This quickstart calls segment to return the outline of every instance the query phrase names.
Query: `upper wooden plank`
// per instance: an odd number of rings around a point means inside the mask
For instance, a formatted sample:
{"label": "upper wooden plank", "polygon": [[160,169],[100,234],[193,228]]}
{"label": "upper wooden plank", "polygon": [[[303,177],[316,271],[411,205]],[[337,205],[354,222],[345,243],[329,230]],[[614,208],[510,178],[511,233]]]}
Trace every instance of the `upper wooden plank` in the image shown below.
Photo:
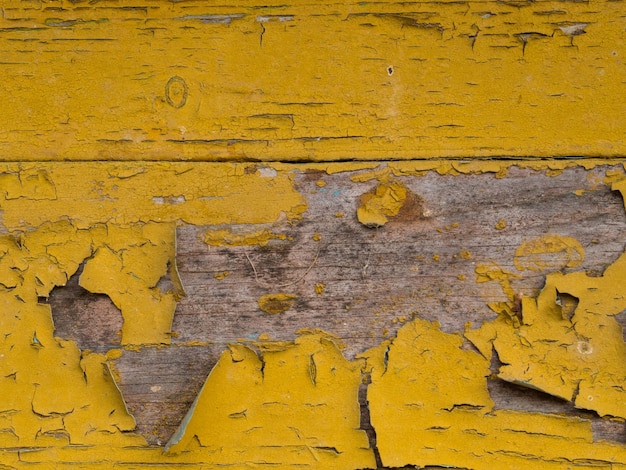
{"label": "upper wooden plank", "polygon": [[239,2],[133,0],[129,1],[83,1],[3,0],[0,22],[0,103],[0,160],[242,160],[327,161],[341,159],[398,159],[438,157],[619,156],[626,153],[624,102],[626,87],[626,10],[623,1],[488,1],[406,2],[322,2],[262,0]]}

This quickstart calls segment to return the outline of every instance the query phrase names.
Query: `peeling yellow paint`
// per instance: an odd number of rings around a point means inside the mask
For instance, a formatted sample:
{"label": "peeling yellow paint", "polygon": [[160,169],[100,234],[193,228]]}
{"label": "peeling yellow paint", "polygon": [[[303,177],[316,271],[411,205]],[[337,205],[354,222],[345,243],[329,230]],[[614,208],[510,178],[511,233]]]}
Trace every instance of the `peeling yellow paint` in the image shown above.
{"label": "peeling yellow paint", "polygon": [[462,348],[463,338],[459,335],[440,332],[438,324],[415,319],[398,330],[397,337],[365,353],[371,372],[371,383],[368,388],[368,400],[372,423],[376,431],[377,445],[383,465],[393,467],[409,465],[426,466],[430,465],[481,470],[490,470],[494,468],[540,469],[594,468],[598,465],[625,465],[626,453],[623,447],[598,441],[594,443],[591,423],[585,419],[540,413],[495,409],[487,388],[487,378],[490,373],[488,360],[477,353]]}
{"label": "peeling yellow paint", "polygon": [[[104,448],[114,449],[117,462],[241,464],[236,456],[251,455],[250,465],[266,458],[276,465],[308,465],[320,468],[349,468],[373,466],[372,450],[359,427],[356,397],[363,361],[346,362],[329,336],[312,330],[294,342],[271,342],[268,336],[259,336],[259,343],[233,345],[220,360],[167,455],[145,447],[145,440],[131,433],[134,424],[115,385],[109,363],[124,353],[119,347],[103,355],[79,351],[75,344],[55,337],[49,308],[37,302],[83,267],[80,284],[91,291],[109,294],[124,316],[122,343],[127,349],[166,344],[171,336],[171,314],[182,291],[173,260],[175,224],[188,216],[217,227],[211,231],[216,244],[263,245],[264,233],[272,240],[271,223],[299,218],[307,206],[288,171],[275,170],[276,188],[262,184],[268,177],[251,165],[232,166],[234,181],[222,174],[214,179],[196,165],[132,165],[113,166],[106,184],[87,184],[87,190],[117,191],[129,180],[150,172],[157,185],[177,168],[201,175],[221,189],[214,193],[239,205],[242,188],[228,186],[241,177],[252,177],[248,184],[260,184],[265,196],[280,205],[280,212],[257,203],[231,214],[239,225],[252,224],[238,232],[221,228],[223,213],[208,211],[200,216],[192,211],[180,219],[170,214],[192,198],[193,191],[172,184],[173,190],[156,204],[169,207],[159,222],[145,217],[138,208],[124,208],[126,223],[90,222],[100,216],[76,204],[76,219],[34,224],[45,217],[44,211],[62,213],[56,199],[69,181],[57,175],[53,166],[25,173],[26,189],[18,196],[12,180],[1,204],[12,222],[0,244],[1,300],[8,310],[32,315],[6,326],[11,342],[21,338],[20,348],[37,357],[55,351],[51,360],[40,361],[36,378],[28,379],[24,389],[8,388],[5,413],[1,413],[0,438],[6,447],[45,446],[49,448],[24,456],[23,462],[55,461],[60,455],[79,460],[67,444],[91,443],[89,459],[109,459]],[[597,278],[582,273],[550,274],[538,299],[519,298],[510,284],[515,275],[495,264],[476,265],[476,282],[498,282],[509,302],[489,306],[501,316],[466,334],[482,355],[462,349],[462,337],[439,332],[437,325],[414,319],[401,328],[396,338],[365,354],[372,380],[367,397],[384,465],[452,465],[490,469],[504,464],[521,468],[562,468],[560,457],[580,462],[588,458],[625,465],[624,447],[594,442],[587,420],[494,409],[485,385],[493,346],[505,364],[498,376],[575,402],[576,406],[608,416],[625,416],[619,384],[626,380],[626,372],[617,359],[626,356],[621,331],[612,317],[626,307],[621,297],[621,280],[626,267],[625,254]],[[581,261],[585,251],[566,237],[550,236],[523,244],[516,255],[520,270],[538,253]],[[306,412],[264,414],[268,398],[279,385],[290,386],[291,409],[300,410],[314,402],[299,403],[297,397],[323,396],[325,400],[340,400],[313,418]],[[244,431],[257,432],[247,420],[255,409],[261,426],[284,425],[266,436],[281,443],[274,448],[263,447],[265,438],[236,440]],[[274,314],[289,310],[297,300],[294,294],[278,293],[260,297],[259,309]],[[231,408],[225,422],[251,425],[216,438],[205,424],[209,413],[222,413]],[[320,381],[320,362],[303,359],[312,347],[335,351],[324,365],[334,374],[331,385]],[[205,406],[219,389],[224,404],[236,388],[228,380],[245,382],[257,392],[236,393],[231,404],[217,410]],[[8,383],[23,375],[24,358],[15,356],[2,375]],[[377,189],[371,195],[395,201],[389,194],[391,183],[381,169]],[[39,201],[34,210],[18,220],[16,201]],[[61,419],[76,402],[87,410],[77,418]],[[167,275],[175,286],[174,292],[162,292],[158,284]],[[298,434],[287,424],[293,419],[299,431],[305,415],[312,426]],[[453,257],[474,259],[469,250],[461,250]],[[54,396],[60,383],[68,391],[65,398]],[[5,338],[0,351],[18,349]],[[306,378],[316,388],[312,392],[299,381]],[[407,316],[399,315],[392,323],[405,324]],[[626,187],[619,178],[612,185],[617,190]],[[330,427],[316,431],[319,422],[328,422]],[[139,199],[151,191],[135,189]],[[458,229],[459,223],[452,223],[442,230]],[[274,372],[267,357],[277,358]],[[299,377],[292,385],[283,377]],[[130,183],[125,196],[133,200]],[[265,380],[276,371],[273,383]],[[534,454],[523,451],[542,447]],[[243,373],[231,374],[241,365]]]}
{"label": "peeling yellow paint", "polygon": [[584,260],[585,252],[579,241],[573,238],[556,234],[547,234],[538,238],[523,241],[521,245],[516,249],[513,261],[517,270],[521,271],[526,270],[538,271],[551,270],[556,270],[564,268],[575,268],[581,265]]}
{"label": "peeling yellow paint", "polygon": [[404,204],[407,196],[407,190],[405,186],[398,182],[383,182],[376,187],[373,192],[369,192],[362,195],[360,199],[360,204],[357,210],[357,215],[359,222],[368,227],[379,227],[385,225],[389,219],[397,215]]}
{"label": "peeling yellow paint", "polygon": [[277,293],[273,294],[266,294],[261,296],[258,300],[259,309],[268,314],[277,314],[282,313],[292,308],[297,298],[295,294]]}
{"label": "peeling yellow paint", "polygon": [[[306,209],[306,200],[294,187],[292,179],[288,172],[282,172],[271,178],[265,177],[250,164],[229,164],[113,163],[83,163],[14,163],[0,165],[0,178],[4,178],[0,193],[0,206],[3,212],[2,222],[6,230],[12,231],[32,229],[50,221],[71,219],[73,225],[81,230],[97,224],[110,223],[121,226],[148,222],[171,223],[184,222],[197,225],[256,224],[272,223],[283,218],[290,220],[299,218]],[[50,190],[34,190],[29,178],[35,172],[48,188],[54,186],[54,198]]]}
{"label": "peeling yellow paint", "polygon": [[272,240],[287,240],[286,234],[276,234],[267,229],[259,230],[247,233],[237,233],[227,229],[220,229],[218,230],[210,230],[204,233],[203,241],[207,244],[213,246],[249,246],[254,245],[265,246]]}
{"label": "peeling yellow paint", "polygon": [[[450,465],[474,469],[513,468],[626,468],[625,446],[593,441],[590,423],[582,419],[495,409],[487,390],[488,361],[494,347],[504,363],[499,377],[559,396],[602,415],[625,417],[626,347],[614,316],[624,309],[625,254],[599,276],[551,273],[537,299],[519,297],[510,284],[515,275],[496,265],[476,266],[477,282],[498,282],[509,301],[490,305],[499,318],[465,334],[482,354],[465,350],[461,336],[442,333],[436,324],[414,319],[399,330],[397,337],[366,353],[367,360],[346,361],[334,337],[312,330],[293,341],[234,344],[223,354],[166,453],[132,433],[134,423],[115,384],[114,362],[126,351],[169,344],[172,316],[183,291],[174,260],[176,224],[210,226],[203,239],[210,246],[261,246],[287,237],[273,232],[272,223],[301,219],[308,206],[294,175],[295,171],[352,172],[355,183],[376,180],[376,188],[359,199],[358,221],[379,228],[399,214],[408,196],[401,178],[434,172],[450,176],[489,173],[500,179],[513,167],[540,170],[553,177],[570,167],[586,168],[623,161],[589,157],[622,157],[626,152],[622,96],[626,79],[623,5],[619,2],[446,2],[234,3],[137,1],[131,6],[115,2],[4,1],[0,18],[2,53],[0,160],[10,163],[0,164],[0,301],[4,314],[0,323],[0,449],[0,467],[176,467],[375,468],[377,462],[360,422],[357,397],[364,367],[372,374],[367,396],[383,465]],[[80,350],[76,344],[55,336],[50,307],[38,302],[82,269],[80,286],[109,296],[122,314],[121,345],[103,355]],[[518,270],[575,269],[585,256],[581,244],[563,237],[523,243],[513,261]],[[259,309],[274,314],[289,310],[298,299],[281,292],[259,298]],[[608,171],[604,183],[626,194],[623,171]],[[318,174],[316,194],[328,185]],[[317,282],[315,292],[321,295],[326,285]],[[207,345],[193,340],[177,346]],[[502,218],[494,229],[508,227]]]}
{"label": "peeling yellow paint", "polygon": [[333,468],[351,470],[355,468],[373,468],[376,463],[365,432],[359,429],[360,415],[357,397],[361,376],[362,361],[349,362],[344,358],[330,336],[320,333],[305,333],[292,342],[272,344],[264,342],[257,345],[263,351],[258,353],[246,345],[233,344],[223,353],[178,431],[167,446],[168,454],[184,454],[201,457],[210,456],[211,462],[221,465],[260,464],[264,463],[284,466],[303,466],[322,469]]}
{"label": "peeling yellow paint", "polygon": [[503,292],[509,300],[513,300],[515,296],[515,293],[511,285],[510,280],[518,276],[504,269],[494,262],[489,264],[480,264],[475,267],[476,278],[476,282],[481,283],[495,281],[499,283]]}
{"label": "peeling yellow paint", "polygon": [[52,316],[49,307],[44,305],[34,305],[29,307],[12,296],[4,296],[3,303],[5,307],[21,313],[11,320],[3,319],[5,333],[0,344],[0,383],[0,447],[28,447],[68,445],[108,445],[112,446],[147,445],[141,436],[125,433],[135,428],[134,419],[128,412],[114,381],[105,356],[101,354],[80,352],[74,343],[53,336]]}
{"label": "peeling yellow paint", "polygon": [[[497,377],[546,392],[564,399],[574,401],[575,406],[596,411],[602,416],[613,416],[626,418],[626,395],[619,384],[626,382],[626,344],[623,339],[621,325],[612,317],[626,309],[626,302],[623,296],[623,280],[626,269],[626,254],[622,254],[619,259],[607,268],[601,277],[591,277],[581,271],[565,275],[559,272],[548,274],[545,286],[536,300],[526,297],[522,299],[521,324],[503,317],[483,325],[478,329],[466,332],[466,336],[485,354],[489,355],[492,343],[504,365],[500,369]],[[569,294],[577,299],[577,305],[561,301],[561,294]]]}

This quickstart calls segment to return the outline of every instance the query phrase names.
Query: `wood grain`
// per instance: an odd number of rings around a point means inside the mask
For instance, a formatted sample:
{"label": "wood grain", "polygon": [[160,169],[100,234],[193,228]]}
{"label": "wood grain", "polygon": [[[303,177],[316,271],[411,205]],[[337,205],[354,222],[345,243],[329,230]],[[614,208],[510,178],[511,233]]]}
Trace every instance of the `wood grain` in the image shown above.
{"label": "wood grain", "polygon": [[626,73],[624,66],[626,19],[622,1],[593,0],[589,2],[547,1],[398,2],[391,0],[376,2],[215,2],[140,0],[125,5],[117,1],[3,1],[0,22],[0,103],[0,159],[5,161],[120,160],[237,161],[247,160],[330,161],[352,158],[375,160],[424,158],[622,156],[625,150],[623,101]]}
{"label": "wood grain", "polygon": [[[269,225],[229,226],[230,230],[242,232],[266,229],[287,238],[271,240],[264,246],[210,246],[202,241],[205,231],[222,227],[181,225],[178,229],[177,265],[186,293],[175,311],[172,346],[127,351],[113,363],[120,376],[119,386],[138,423],[138,430],[152,443],[164,443],[176,428],[222,350],[231,342],[256,340],[263,333],[277,340],[291,340],[300,328],[319,328],[337,335],[345,346],[344,353],[349,359],[391,337],[403,322],[413,317],[439,321],[444,331],[462,333],[467,322],[478,324],[497,315],[486,304],[508,299],[497,281],[477,283],[476,266],[497,265],[509,273],[513,291],[533,296],[542,288],[545,274],[553,270],[584,270],[598,275],[623,252],[626,222],[622,197],[603,182],[607,167],[568,169],[556,175],[513,167],[504,178],[491,174],[444,176],[431,172],[419,177],[397,177],[412,193],[401,212],[385,226],[373,230],[360,224],[355,216],[361,195],[371,190],[378,181],[354,182],[363,172],[324,173],[317,171],[294,171],[295,184],[309,202],[301,221]],[[50,298],[58,336],[75,339],[81,347],[103,351],[116,345],[115,331],[120,323],[119,312],[102,297],[86,293],[75,283],[54,290]],[[489,388],[497,407],[565,413],[592,417],[597,437],[624,442],[624,425],[596,418],[550,396],[492,379]],[[549,260],[544,271],[518,271],[513,263],[515,252],[522,242],[548,233],[576,238],[584,248],[586,258],[578,269],[563,268],[557,255]],[[257,302],[260,296],[280,292],[297,296],[292,308],[273,316],[262,312]],[[100,319],[93,322],[76,322],[76,316],[86,314]],[[363,401],[363,426],[368,428],[367,407]],[[507,226],[499,231],[495,225],[503,219]]]}

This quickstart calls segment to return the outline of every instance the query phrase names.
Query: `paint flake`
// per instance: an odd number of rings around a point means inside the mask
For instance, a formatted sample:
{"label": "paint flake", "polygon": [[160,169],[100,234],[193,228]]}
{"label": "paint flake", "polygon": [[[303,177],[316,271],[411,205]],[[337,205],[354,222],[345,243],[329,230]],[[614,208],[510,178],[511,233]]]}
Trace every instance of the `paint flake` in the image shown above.
{"label": "paint flake", "polygon": [[478,353],[460,348],[464,339],[459,335],[440,332],[438,324],[416,319],[400,328],[395,339],[365,353],[372,373],[367,395],[372,423],[376,431],[377,444],[383,465],[393,467],[409,465],[426,466],[430,465],[481,470],[500,468],[537,469],[595,468],[595,464],[625,463],[626,453],[623,447],[601,442],[594,442],[590,421],[580,418],[529,412],[495,409],[487,391],[488,361]]}
{"label": "paint flake", "polygon": [[221,464],[260,463],[288,466],[304,465],[310,468],[372,468],[376,465],[364,431],[359,430],[360,416],[357,397],[363,361],[350,362],[344,358],[331,337],[321,333],[304,333],[293,342],[259,343],[263,353],[258,353],[244,344],[233,344],[223,354],[214,368],[185,420],[167,447],[170,454],[192,452],[198,456],[210,455],[213,462]]}

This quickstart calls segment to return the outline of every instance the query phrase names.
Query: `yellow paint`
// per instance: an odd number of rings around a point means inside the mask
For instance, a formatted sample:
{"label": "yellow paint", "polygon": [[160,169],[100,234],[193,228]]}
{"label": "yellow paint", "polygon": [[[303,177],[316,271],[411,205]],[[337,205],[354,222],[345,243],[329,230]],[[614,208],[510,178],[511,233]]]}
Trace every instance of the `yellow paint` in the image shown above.
{"label": "yellow paint", "polygon": [[487,389],[487,378],[490,374],[488,360],[473,351],[462,349],[463,340],[460,335],[440,332],[438,324],[420,320],[414,320],[400,328],[395,339],[385,342],[364,354],[371,369],[371,383],[368,388],[368,400],[372,423],[376,431],[377,443],[383,465],[391,467],[402,467],[406,465],[470,468],[478,470],[498,468],[537,469],[595,468],[603,463],[608,468],[612,463],[622,467],[626,462],[626,452],[622,446],[594,441],[590,422],[582,419],[546,414],[507,410],[495,410]]}
{"label": "yellow paint", "polygon": [[605,174],[603,181],[604,185],[610,185],[621,181],[626,179],[626,173],[624,172],[624,168],[614,168],[612,169],[608,169]]}
{"label": "yellow paint", "polygon": [[219,281],[223,280],[224,279],[230,275],[230,272],[228,271],[225,271],[217,273],[214,274],[214,278]]}
{"label": "yellow paint", "polygon": [[270,314],[277,314],[282,313],[292,308],[295,303],[297,296],[293,294],[279,293],[272,294],[266,294],[261,296],[258,300],[258,306],[261,311]]}
{"label": "yellow paint", "polygon": [[[4,312],[15,312],[11,315],[3,314],[3,333],[0,345],[0,448],[72,445],[107,445],[115,447],[130,445],[146,445],[145,440],[139,436],[123,432],[133,430],[136,422],[128,412],[111,374],[105,355],[79,351],[75,343],[55,337],[51,312],[49,306],[27,301],[32,287],[26,280],[16,284],[12,291],[3,291],[0,296]],[[32,263],[24,273],[26,278],[34,276],[36,263]],[[2,258],[6,268],[7,254]],[[3,240],[6,249],[8,239]]]}
{"label": "yellow paint", "polygon": [[369,227],[380,227],[386,224],[389,219],[397,215],[405,202],[407,194],[407,190],[404,185],[398,182],[382,182],[371,192],[363,194],[360,199],[360,204],[357,210],[357,217],[360,223]]}
{"label": "yellow paint", "polygon": [[[375,2],[309,3],[223,2],[218,5],[167,3],[141,0],[129,8],[111,2],[53,4],[5,0],[0,25],[3,55],[0,127],[4,160],[192,159],[197,160],[273,159],[292,160],[374,159],[521,156],[617,156],[625,154],[621,97],[626,80],[624,22],[620,3],[598,0],[591,9],[585,3],[550,1],[520,5],[514,2],[426,3]],[[368,37],[366,46],[358,39]]]}
{"label": "yellow paint", "polygon": [[202,240],[207,244],[213,246],[249,246],[254,245],[265,246],[272,240],[287,240],[286,234],[276,234],[267,229],[258,230],[248,233],[238,233],[228,229],[219,229],[206,231]]}
{"label": "yellow paint", "polygon": [[361,375],[362,361],[349,362],[344,358],[330,336],[320,333],[306,333],[290,343],[259,343],[263,353],[258,354],[246,345],[234,344],[225,351],[212,371],[189,413],[166,448],[169,454],[184,454],[211,459],[216,465],[239,465],[243,462],[278,462],[282,467],[299,466],[322,469],[335,468],[339,469],[372,468],[376,465],[364,431],[359,430],[360,414],[357,398]]}
{"label": "yellow paint", "polygon": [[[82,230],[97,224],[110,223],[125,226],[130,224],[153,222],[187,223],[196,225],[253,224],[273,223],[285,216],[289,221],[299,218],[306,208],[306,200],[293,186],[292,178],[287,170],[270,177],[249,164],[142,163],[37,163],[15,163],[0,165],[0,206],[3,212],[2,223],[7,231],[25,230],[37,227],[47,222],[71,219],[73,225]],[[55,195],[43,197],[29,182],[34,176],[45,183],[45,193]]]}
{"label": "yellow paint", "polygon": [[[50,307],[37,302],[39,297],[47,297],[55,286],[61,286],[84,265],[79,284],[92,292],[106,293],[120,310],[124,321],[120,343],[130,350],[170,342],[172,317],[177,301],[183,293],[174,258],[176,224],[186,222],[200,225],[243,224],[269,224],[281,219],[296,220],[306,207],[306,202],[295,189],[288,173],[269,177],[252,165],[140,164],[60,163],[40,164],[4,164],[0,170],[0,204],[4,234],[0,239],[0,302],[3,306],[0,379],[0,447],[17,449],[29,447],[61,450],[68,445],[89,445],[89,451],[69,451],[73,461],[115,460],[121,462],[126,458],[122,449],[147,445],[143,438],[132,433],[135,424],[112,377],[117,374],[107,361],[117,359],[122,350],[116,348],[105,355],[80,351],[75,343],[55,337]],[[22,462],[44,460],[44,467],[63,458],[57,454],[41,457],[44,453],[20,457]],[[132,454],[129,461],[164,462],[161,451],[147,455]],[[158,284],[166,275],[174,286],[172,291],[162,291]],[[0,456],[0,463],[10,465],[13,453]]]}
{"label": "yellow paint", "polygon": [[[172,314],[182,291],[174,260],[176,224],[211,226],[208,244],[262,245],[276,238],[270,226],[279,221],[297,221],[307,208],[292,174],[297,171],[360,172],[361,181],[377,180],[378,187],[363,204],[366,223],[378,227],[397,214],[405,197],[391,177],[488,173],[502,178],[512,166],[542,170],[553,176],[568,168],[616,162],[589,158],[626,155],[623,104],[626,18],[620,2],[347,2],[256,2],[236,3],[136,1],[131,8],[118,2],[5,1],[0,19],[2,69],[0,139],[0,205],[3,235],[0,241],[0,302],[4,311],[0,349],[0,443],[0,464],[12,467],[131,467],[211,468],[217,465],[334,468],[376,467],[373,454],[359,425],[357,396],[363,361],[347,362],[329,337],[316,333],[288,343],[256,344],[263,356],[242,345],[233,345],[217,364],[172,449],[177,455],[167,455],[131,432],[134,424],[112,379],[110,364],[123,350],[116,348],[105,355],[81,352],[74,343],[55,337],[50,308],[37,302],[83,267],[81,286],[111,296],[124,318],[121,342],[128,349],[169,343]],[[487,360],[461,348],[459,336],[440,333],[434,324],[409,322],[395,340],[370,353],[370,407],[385,465],[448,464],[473,468],[617,468],[626,465],[623,446],[592,442],[589,423],[576,419],[492,409],[486,389]],[[507,314],[469,334],[487,357],[494,341],[510,362],[502,376],[571,399],[573,382],[582,385],[575,404],[605,414],[621,414],[623,371],[617,362],[624,352],[613,315],[622,307],[620,282],[625,268],[621,258],[599,278],[552,274],[538,299],[524,299],[521,318],[508,272],[498,267],[476,268],[479,280],[499,282],[510,302],[496,307]],[[580,297],[576,309],[557,303],[556,290]],[[274,161],[278,160],[313,164],[191,163],[187,161]],[[527,360],[551,374],[544,383],[521,363]],[[582,159],[531,161],[535,157],[583,155]],[[617,172],[606,177],[622,193],[626,184]],[[175,291],[162,293],[158,282],[169,275]],[[527,161],[494,161],[492,156],[523,157]],[[562,374],[564,390],[550,381]],[[552,363],[573,364],[567,372]],[[494,228],[507,228],[503,219]]]}
{"label": "yellow paint", "polygon": [[[306,209],[306,201],[295,187],[294,167],[285,165],[158,163],[5,164],[0,179],[0,198],[5,236],[0,239],[0,299],[5,311],[20,313],[3,321],[3,331],[9,335],[0,342],[0,354],[9,354],[0,377],[0,445],[14,450],[0,456],[1,465],[40,463],[43,469],[58,461],[77,462],[114,461],[123,466],[141,462],[173,466],[185,463],[209,466],[221,461],[190,442],[190,447],[176,455],[163,455],[160,449],[146,449],[144,439],[132,433],[134,423],[113,380],[116,374],[110,363],[124,351],[118,347],[104,355],[79,351],[74,343],[55,337],[49,307],[38,303],[38,297],[46,297],[55,286],[61,286],[84,264],[80,284],[93,292],[104,292],[112,298],[124,317],[121,343],[127,349],[164,346],[171,338],[171,317],[182,290],[174,262],[176,224],[186,223],[212,227],[215,242],[224,244],[233,233],[247,243],[259,244],[263,233],[273,234],[271,225],[282,220],[297,222]],[[500,376],[571,400],[573,384],[581,386],[575,405],[606,415],[623,416],[621,393],[610,384],[626,380],[626,375],[615,359],[624,353],[616,322],[609,316],[623,310],[620,283],[626,262],[620,259],[598,279],[580,273],[551,275],[538,301],[524,298],[522,317],[511,284],[512,274],[495,265],[476,266],[478,282],[498,281],[509,301],[491,308],[504,313],[497,320],[467,334],[487,359],[494,344],[509,365]],[[488,436],[508,436],[506,429],[533,430],[534,426],[576,428],[580,421],[536,414],[529,416],[501,410],[496,411],[453,409],[452,442],[476,429]],[[339,456],[327,449],[315,448],[319,468],[335,468],[336,461],[352,469],[372,458],[357,423],[339,441],[358,449]],[[622,447],[595,443],[576,452],[569,447],[553,456],[606,459],[610,449],[618,463],[626,462]],[[424,162],[380,165],[377,187],[394,185],[390,177],[423,173]],[[444,174],[490,172],[495,176],[511,163],[462,165],[457,162],[440,162],[439,171]],[[287,294],[264,303],[273,314],[292,306],[296,296]],[[447,336],[439,337],[422,324],[421,337],[436,336],[438,343],[432,350],[458,357],[447,349]],[[474,377],[483,373],[483,363],[470,356],[461,356],[459,364],[475,364],[462,373]],[[368,170],[363,163],[325,165],[327,173]],[[469,445],[488,450],[489,446],[459,440],[459,454],[467,466],[479,466],[465,452]],[[290,455],[277,448],[275,460],[286,463],[293,454],[297,465],[305,461],[303,446]],[[554,290],[580,298],[576,309],[555,297]],[[541,435],[534,441],[521,440],[519,447],[538,448],[551,440]],[[269,343],[262,351],[298,349],[296,343]],[[587,422],[581,435],[564,435],[577,445],[588,441]],[[162,292],[158,285],[165,275],[175,284],[174,292]],[[537,379],[538,370],[549,378],[564,377],[564,386]],[[325,387],[325,398],[341,395],[342,386]],[[21,452],[20,463],[15,464],[16,449],[41,446],[37,452]],[[533,469],[528,459],[508,456],[508,461]],[[485,391],[476,385],[469,399],[485,398]],[[382,380],[374,371],[381,359],[369,358],[376,384]],[[354,389],[344,413],[357,408]],[[429,461],[421,455],[410,454],[411,464]],[[349,428],[334,422],[333,437]],[[485,455],[486,468],[497,468],[493,457]],[[381,424],[381,442],[389,442],[388,430]],[[562,344],[561,356],[552,354],[552,344]],[[558,364],[575,364],[567,373],[553,365]],[[506,442],[493,452],[518,448]],[[624,182],[616,178],[613,188],[623,190]],[[93,445],[87,449],[66,446],[75,443]],[[591,366],[601,368],[602,374],[591,375]],[[552,446],[537,459],[549,459]],[[526,360],[539,365],[526,371]],[[458,256],[469,260],[472,253],[459,252]],[[452,376],[460,370],[450,365],[447,369]],[[234,446],[223,451],[233,459]],[[441,449],[441,462],[447,462],[446,451]],[[277,418],[276,422],[287,423],[287,418]],[[319,168],[312,164],[296,168]],[[334,358],[333,367],[343,362]],[[224,229],[236,225],[239,231]],[[395,323],[405,322],[401,315]]]}
{"label": "yellow paint", "polygon": [[564,268],[575,268],[581,265],[584,260],[585,252],[581,244],[575,238],[554,234],[548,234],[541,237],[524,241],[515,251],[514,262],[516,269],[520,271],[527,270],[537,271],[552,270],[552,271]]}
{"label": "yellow paint", "polygon": [[[482,351],[490,349],[493,344],[503,364],[497,377],[543,391],[567,400],[573,400],[576,407],[595,410],[598,414],[626,418],[626,394],[618,384],[626,382],[626,345],[623,339],[621,325],[612,317],[626,309],[626,302],[623,295],[623,278],[626,271],[626,253],[607,268],[601,277],[589,277],[583,271],[564,275],[558,272],[547,275],[545,286],[537,298],[522,298],[522,324],[513,322],[503,317],[465,334]],[[559,299],[559,293],[568,294],[579,300],[575,308]]]}
{"label": "yellow paint", "polygon": [[480,264],[475,267],[476,278],[476,282],[481,283],[494,281],[499,283],[503,292],[509,300],[513,300],[515,294],[510,281],[514,278],[518,276],[504,269],[495,263],[491,263],[489,264]]}

